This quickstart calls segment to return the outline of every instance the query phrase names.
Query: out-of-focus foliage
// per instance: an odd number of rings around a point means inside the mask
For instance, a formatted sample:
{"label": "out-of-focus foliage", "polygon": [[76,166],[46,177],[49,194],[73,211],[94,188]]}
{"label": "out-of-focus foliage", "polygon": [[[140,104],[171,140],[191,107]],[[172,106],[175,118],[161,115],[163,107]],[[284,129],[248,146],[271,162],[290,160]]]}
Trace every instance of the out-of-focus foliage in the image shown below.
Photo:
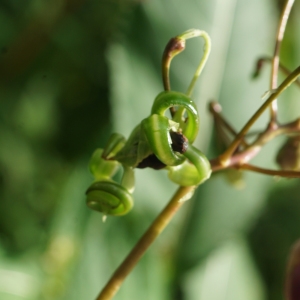
{"label": "out-of-focus foliage", "polygon": [[[92,180],[87,168],[89,158],[95,148],[104,146],[111,132],[116,130],[127,137],[134,126],[149,114],[153,99],[162,90],[160,62],[164,46],[171,37],[190,28],[204,29],[211,35],[213,50],[193,97],[198,105],[201,118],[201,127],[197,144],[211,158],[220,152],[211,138],[213,125],[207,109],[207,102],[212,99],[220,101],[224,114],[238,130],[261,103],[261,95],[268,89],[270,68],[266,67],[258,81],[249,80],[255,61],[260,55],[272,55],[278,14],[278,1],[242,0],[136,1],[82,0],[70,1],[22,0],[1,0],[0,6],[0,299],[8,300],[27,299],[94,299],[114,270],[174,192],[176,186],[168,181],[165,173],[152,170],[138,170],[134,210],[122,218],[108,218],[104,224],[100,215],[86,208],[84,192]],[[215,175],[200,188],[145,256],[126,281],[115,299],[175,299],[198,300],[281,299],[286,260],[292,243],[299,237],[299,205],[298,180],[276,182],[272,178],[254,174],[241,174],[245,188],[239,190],[227,180],[226,173]],[[172,62],[171,83],[174,90],[185,91],[201,54],[202,41],[196,40],[187,43],[187,50]],[[282,48],[283,63],[292,70],[300,61],[300,40],[299,36],[300,8],[297,0]],[[280,120],[285,121],[300,115],[299,92],[292,86],[283,96],[280,103]],[[273,167],[279,141],[273,141],[254,162],[269,167]],[[257,129],[264,126],[266,119],[258,121]]]}

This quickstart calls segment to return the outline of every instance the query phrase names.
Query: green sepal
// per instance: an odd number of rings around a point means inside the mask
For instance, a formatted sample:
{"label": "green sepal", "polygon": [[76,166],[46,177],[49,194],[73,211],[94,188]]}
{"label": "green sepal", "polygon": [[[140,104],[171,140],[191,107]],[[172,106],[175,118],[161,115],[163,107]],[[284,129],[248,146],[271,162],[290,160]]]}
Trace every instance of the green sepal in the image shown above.
{"label": "green sepal", "polygon": [[128,190],[129,193],[131,193],[134,191],[135,185],[135,180],[134,171],[132,167],[123,166],[124,170],[122,178],[121,184],[124,188]]}
{"label": "green sepal", "polygon": [[198,185],[199,179],[198,172],[195,166],[190,163],[186,161],[182,164],[177,166],[172,167],[168,167],[169,173],[168,171],[168,176],[170,180],[179,185],[184,186],[194,186]]}
{"label": "green sepal", "polygon": [[92,184],[88,189],[86,193],[87,198],[86,199],[87,206],[96,211],[101,212],[106,215],[113,215],[118,216],[123,215],[127,213],[132,209],[133,205],[133,200],[132,195],[128,192],[126,188],[114,182],[110,181],[100,181]]}
{"label": "green sepal", "polygon": [[146,139],[145,136],[142,131],[141,126],[142,125],[138,125],[133,131],[122,149],[113,158],[121,163],[125,166],[130,167],[135,167],[145,158],[149,156],[152,152]]}
{"label": "green sepal", "polygon": [[166,117],[154,114],[149,117],[143,120],[141,124],[149,145],[154,154],[156,155],[159,160],[168,166],[173,166],[181,164],[184,160],[183,156],[174,152],[171,146],[172,142],[169,132],[171,129],[175,127],[175,122],[171,121]]}
{"label": "green sepal", "polygon": [[212,172],[210,163],[206,156],[198,149],[192,145],[190,143],[186,151],[183,155],[196,167],[199,177],[199,184],[203,183],[205,181],[210,178]]}
{"label": "green sepal", "polygon": [[[168,109],[172,107],[178,107],[178,112],[175,116],[174,121],[180,123],[180,128],[185,136],[191,144],[195,139],[199,130],[199,120],[197,108],[194,102],[191,98],[184,94],[179,92],[169,91],[164,91],[159,94],[156,98],[154,102],[152,107],[151,114],[157,114],[163,116]],[[187,115],[187,119],[183,116],[186,110]]]}
{"label": "green sepal", "polygon": [[103,151],[102,155],[104,159],[110,159],[114,156],[124,147],[126,140],[122,135],[117,133],[113,133],[110,137]]}
{"label": "green sepal", "polygon": [[103,153],[103,149],[98,148],[100,149],[96,149],[92,155],[92,156],[89,163],[89,169],[92,174],[96,180],[103,180],[111,178],[117,171],[120,165],[117,161],[112,161],[106,160],[102,158]]}
{"label": "green sepal", "polygon": [[210,178],[211,172],[211,166],[208,160],[204,154],[199,150],[191,145],[189,145],[186,152],[183,155],[188,159],[184,163],[178,166],[168,168],[169,172],[168,175],[171,180],[176,183],[182,186],[189,186],[198,185]]}

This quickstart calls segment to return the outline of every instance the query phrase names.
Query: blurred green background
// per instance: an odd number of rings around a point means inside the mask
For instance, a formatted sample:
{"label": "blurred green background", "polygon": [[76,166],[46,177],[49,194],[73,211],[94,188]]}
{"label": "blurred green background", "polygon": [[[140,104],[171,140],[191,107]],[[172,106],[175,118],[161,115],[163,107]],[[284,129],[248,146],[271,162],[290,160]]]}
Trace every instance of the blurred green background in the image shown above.
{"label": "blurred green background", "polygon": [[[201,117],[201,130],[196,144],[211,158],[218,154],[217,144],[212,140],[213,124],[206,105],[212,99],[221,102],[224,114],[238,130],[261,104],[261,95],[268,89],[270,66],[265,67],[259,80],[254,81],[250,79],[256,59],[263,55],[272,55],[279,12],[283,1],[209,0],[138,1],[128,0],[0,0],[0,299],[8,300],[63,299],[94,299],[115,269],[174,192],[177,187],[168,181],[166,173],[152,170],[138,170],[134,210],[124,217],[109,217],[104,224],[100,214],[91,211],[86,207],[84,194],[92,179],[87,167],[90,156],[95,148],[104,146],[110,134],[116,131],[128,136],[134,126],[149,114],[153,99],[162,89],[160,62],[164,46],[170,38],[190,28],[206,29],[212,39],[212,54],[194,93]],[[189,201],[147,253],[123,285],[115,299],[176,300],[253,300],[282,299],[285,268],[291,245],[300,237],[300,191],[299,180],[277,180],[263,175],[244,173],[238,185],[232,183],[230,172],[216,174],[204,185],[199,188],[194,198]],[[187,42],[187,50],[172,62],[171,81],[174,90],[185,91],[202,53],[203,42],[198,39]],[[291,70],[300,64],[300,4],[296,1],[282,48],[282,61]],[[280,120],[284,122],[298,117],[300,112],[299,91],[292,86],[283,96],[279,104]],[[274,158],[282,139],[278,138],[264,149],[254,162],[265,167],[276,168]],[[268,114],[258,122],[256,128],[263,128]]]}

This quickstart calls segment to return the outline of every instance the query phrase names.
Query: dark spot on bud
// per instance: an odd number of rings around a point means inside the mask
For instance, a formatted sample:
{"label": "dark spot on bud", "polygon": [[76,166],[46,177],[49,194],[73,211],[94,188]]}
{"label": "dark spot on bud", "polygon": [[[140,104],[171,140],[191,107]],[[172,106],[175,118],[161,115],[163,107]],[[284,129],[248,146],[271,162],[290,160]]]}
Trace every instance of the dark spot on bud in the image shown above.
{"label": "dark spot on bud", "polygon": [[[188,145],[188,141],[186,137],[181,133],[177,132],[172,132],[171,130],[170,135],[172,142],[171,146],[173,150],[182,154],[187,150]],[[150,168],[157,170],[159,170],[167,166],[162,162],[153,154],[151,154],[139,163],[136,168],[140,168],[141,169],[149,167]]]}
{"label": "dark spot on bud", "polygon": [[144,169],[145,168],[149,167],[156,170],[159,170],[167,166],[159,160],[154,154],[151,154],[138,164],[136,168]]}
{"label": "dark spot on bud", "polygon": [[186,152],[188,145],[188,141],[186,137],[181,133],[177,132],[170,132],[171,139],[172,141],[172,145],[171,145],[173,150],[182,154]]}

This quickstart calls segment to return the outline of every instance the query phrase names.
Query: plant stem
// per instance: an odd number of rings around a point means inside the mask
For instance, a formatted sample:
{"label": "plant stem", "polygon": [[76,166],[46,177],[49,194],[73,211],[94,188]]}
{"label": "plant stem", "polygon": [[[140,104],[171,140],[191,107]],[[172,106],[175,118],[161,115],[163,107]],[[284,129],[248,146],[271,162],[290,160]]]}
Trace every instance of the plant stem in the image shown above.
{"label": "plant stem", "polygon": [[191,96],[196,82],[202,71],[206,63],[210,53],[211,49],[211,41],[209,35],[204,31],[200,31],[200,30],[196,32],[194,36],[190,36],[193,37],[199,36],[202,37],[204,39],[205,43],[203,56],[192,79],[190,84],[186,93],[189,97]]}
{"label": "plant stem", "polygon": [[249,164],[244,164],[240,166],[239,165],[238,169],[247,170],[267,175],[284,177],[289,178],[300,178],[300,172],[291,170],[292,171],[286,170],[273,170],[259,167]]}
{"label": "plant stem", "polygon": [[209,35],[204,31],[195,29],[191,29],[171,39],[168,43],[164,51],[162,61],[162,75],[164,87],[165,90],[171,90],[170,84],[169,71],[171,62],[174,57],[180,53],[185,49],[185,44],[186,40],[191,38],[198,37],[202,37],[205,42],[204,52],[199,64],[189,86],[186,94],[190,97],[193,91],[195,84],[203,69],[207,61],[211,48],[211,41]]}
{"label": "plant stem", "polygon": [[160,234],[169,223],[175,214],[182,205],[189,199],[195,188],[193,185],[189,187],[180,187],[171,199],[170,201],[164,209],[153,222],[148,229],[140,239],[122,263],[117,269],[114,273],[111,278],[96,299],[99,300],[108,300],[112,299],[119,289],[122,283],[149,247],[153,242]]}
{"label": "plant stem", "polygon": [[[211,167],[213,172],[219,171],[223,170],[227,168],[242,168],[244,165],[258,154],[263,146],[270,141],[280,135],[288,135],[292,134],[299,133],[300,129],[300,119],[296,119],[295,121],[273,128],[269,127],[263,132],[261,132],[253,143],[243,150],[233,154],[229,159],[226,165],[222,164],[219,157],[210,160]],[[271,175],[277,175],[285,177],[293,177],[288,175],[287,173],[274,173]],[[262,173],[258,169],[257,172]]]}
{"label": "plant stem", "polygon": [[244,137],[251,127],[262,114],[269,105],[290,85],[297,79],[300,74],[300,67],[298,67],[286,78],[276,90],[262,105],[250,119],[245,125],[228,148],[223,154],[219,156],[220,163],[224,166],[227,166],[230,162],[230,158],[243,139]]}
{"label": "plant stem", "polygon": [[170,40],[166,46],[162,57],[162,77],[164,88],[165,91],[169,91],[171,90],[170,81],[170,77],[169,73],[171,61],[172,61],[173,57],[177,55],[185,49],[185,40],[175,37],[170,39]]}
{"label": "plant stem", "polygon": [[[194,185],[190,187],[180,187],[163,210],[140,239],[135,246],[114,273],[98,296],[96,300],[108,300],[112,299],[119,289],[122,283],[138,262],[143,255],[154,241],[169,223],[181,206],[189,199],[195,188]],[[270,170],[261,168],[240,162],[245,161],[254,157],[260,150],[262,146],[270,140],[281,134],[286,134],[295,132],[299,132],[300,124],[300,120],[297,120],[288,124],[280,126],[276,128],[270,128],[260,135],[256,141],[246,149],[240,153],[234,154],[230,159],[229,164],[225,166],[221,163],[219,158],[210,160],[212,172],[223,170],[230,167],[235,167],[256,172],[267,174],[293,178],[300,177],[300,173],[293,171]],[[292,73],[294,79],[300,71],[300,67]],[[264,107],[268,107],[268,102],[266,102]]]}
{"label": "plant stem", "polygon": [[[233,127],[229,123],[221,114],[222,108],[220,104],[218,102],[212,101],[209,105],[209,110],[213,116],[214,120],[214,124],[215,124],[218,136],[221,140],[226,146],[230,145],[229,138],[224,131],[224,129],[225,129],[235,137],[237,136],[237,133]],[[241,142],[244,147],[248,147],[249,146],[245,140],[243,139]]]}
{"label": "plant stem", "polygon": [[[270,86],[271,90],[273,90],[277,88],[278,71],[279,65],[279,59],[280,49],[282,42],[287,22],[291,10],[294,3],[294,0],[286,0],[286,2],[284,8],[280,17],[280,20],[276,36],[276,40],[273,58],[272,61],[271,79]],[[271,122],[272,122],[276,123],[277,115],[277,99],[276,99],[271,103],[270,107],[271,117]]]}
{"label": "plant stem", "polygon": [[[265,56],[258,59],[256,65],[256,69],[253,75],[253,78],[256,78],[260,73],[263,66],[265,62],[272,62],[272,58],[270,57]],[[288,68],[283,65],[284,64],[279,63],[279,70],[284,74],[287,76],[289,76],[291,72]],[[300,88],[300,82],[298,78],[295,82],[295,84],[297,84]]]}

